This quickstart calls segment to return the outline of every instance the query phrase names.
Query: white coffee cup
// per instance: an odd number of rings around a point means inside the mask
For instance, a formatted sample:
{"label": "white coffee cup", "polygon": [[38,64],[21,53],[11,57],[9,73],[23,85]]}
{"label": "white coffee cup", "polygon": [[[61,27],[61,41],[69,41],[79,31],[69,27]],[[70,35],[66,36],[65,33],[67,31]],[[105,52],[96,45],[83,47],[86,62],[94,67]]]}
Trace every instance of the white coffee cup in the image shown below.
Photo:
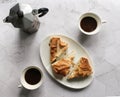
{"label": "white coffee cup", "polygon": [[[106,22],[102,22],[100,18],[97,14],[89,12],[87,13],[85,13],[80,16],[79,20],[79,24],[78,25],[81,32],[87,35],[93,35],[99,32],[101,27],[101,24]],[[87,17],[92,17],[97,23],[96,27],[93,31],[89,32],[85,31],[81,26],[81,21],[85,18]]]}
{"label": "white coffee cup", "polygon": [[[36,66],[30,66],[26,68],[25,68],[22,73],[21,76],[20,81],[21,83],[22,84],[17,87],[22,87],[22,86],[27,89],[30,90],[34,90],[40,87],[43,81],[43,74],[40,68]],[[38,72],[39,72],[38,75],[40,78],[40,79],[37,83],[33,84],[28,83],[25,77],[28,72],[28,69],[30,72],[30,70],[34,70]],[[29,76],[30,80],[32,77],[30,78]],[[33,76],[32,74],[31,76]],[[32,80],[34,80],[33,78]],[[32,72],[33,72],[34,71],[32,71]]]}

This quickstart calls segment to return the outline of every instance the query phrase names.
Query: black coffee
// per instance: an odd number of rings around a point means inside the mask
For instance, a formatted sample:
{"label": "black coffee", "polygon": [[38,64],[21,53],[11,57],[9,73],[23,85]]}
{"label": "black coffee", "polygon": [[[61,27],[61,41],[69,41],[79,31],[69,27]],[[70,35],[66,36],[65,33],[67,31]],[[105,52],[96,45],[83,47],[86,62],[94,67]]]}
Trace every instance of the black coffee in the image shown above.
{"label": "black coffee", "polygon": [[90,17],[86,17],[82,19],[80,25],[83,30],[87,32],[91,32],[96,29],[97,25],[97,22],[94,18]]}
{"label": "black coffee", "polygon": [[26,82],[32,85],[37,84],[41,79],[41,73],[39,72],[40,71],[34,68],[32,68],[28,70],[27,71],[25,74],[25,78]]}

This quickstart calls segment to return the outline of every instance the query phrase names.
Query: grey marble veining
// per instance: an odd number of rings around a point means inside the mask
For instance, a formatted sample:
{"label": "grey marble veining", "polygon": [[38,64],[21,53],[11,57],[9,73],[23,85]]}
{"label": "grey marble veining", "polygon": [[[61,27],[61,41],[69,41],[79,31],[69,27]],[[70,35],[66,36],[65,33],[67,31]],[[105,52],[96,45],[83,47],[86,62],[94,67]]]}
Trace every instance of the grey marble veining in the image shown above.
{"label": "grey marble veining", "polygon": [[[120,15],[120,1],[110,0],[53,0],[0,0],[0,96],[3,97],[89,97],[95,97],[116,96],[120,96],[120,53],[119,55],[120,47],[120,29],[119,25]],[[44,68],[41,61],[39,54],[39,50],[40,44],[45,37],[52,34],[63,34],[75,40],[83,45],[88,51],[93,60],[94,64],[95,72],[95,78],[91,85],[85,89],[79,90],[75,90],[67,88],[59,84],[51,78]],[[30,35],[20,31],[19,29],[15,28],[10,24],[3,23],[3,19],[8,15],[9,10],[12,6],[18,2],[23,3],[28,3],[34,8],[46,7],[49,8],[49,13],[45,16],[39,19],[41,23],[39,31],[37,33]],[[35,91],[28,91],[22,88],[21,89],[17,87],[20,83],[19,79],[21,73],[24,68],[31,65],[35,65],[41,67],[44,74],[44,81],[41,87]],[[108,23],[103,24],[101,29],[99,33],[95,35],[91,36],[86,36],[81,33],[78,28],[78,19],[81,14],[89,11],[97,14],[101,17],[102,21],[106,21]]]}

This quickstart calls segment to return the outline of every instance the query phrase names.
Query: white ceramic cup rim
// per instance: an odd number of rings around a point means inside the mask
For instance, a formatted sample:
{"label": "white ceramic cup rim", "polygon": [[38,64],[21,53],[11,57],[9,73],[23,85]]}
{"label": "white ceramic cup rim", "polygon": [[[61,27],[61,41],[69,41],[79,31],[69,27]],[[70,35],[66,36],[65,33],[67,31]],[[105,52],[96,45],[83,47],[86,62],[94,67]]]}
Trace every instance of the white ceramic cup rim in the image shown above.
{"label": "white ceramic cup rim", "polygon": [[[101,25],[102,23],[100,18],[97,14],[89,12],[87,13],[85,13],[80,16],[79,20],[79,24],[78,25],[81,32],[87,35],[93,35],[99,32],[99,31],[101,27]],[[81,27],[80,23],[83,18],[88,17],[88,16],[92,17],[96,20],[97,24],[97,25],[96,29],[90,32],[84,31]]]}
{"label": "white ceramic cup rim", "polygon": [[[43,81],[43,74],[40,68],[36,66],[30,66],[26,68],[25,68],[22,73],[21,76],[20,81],[22,86],[27,89],[29,90],[33,90],[39,88],[41,85]],[[38,70],[39,70],[39,71],[41,74],[41,78],[39,82],[37,84],[33,85],[30,84],[26,82],[25,78],[25,74],[27,70],[32,69],[30,68],[34,68]]]}

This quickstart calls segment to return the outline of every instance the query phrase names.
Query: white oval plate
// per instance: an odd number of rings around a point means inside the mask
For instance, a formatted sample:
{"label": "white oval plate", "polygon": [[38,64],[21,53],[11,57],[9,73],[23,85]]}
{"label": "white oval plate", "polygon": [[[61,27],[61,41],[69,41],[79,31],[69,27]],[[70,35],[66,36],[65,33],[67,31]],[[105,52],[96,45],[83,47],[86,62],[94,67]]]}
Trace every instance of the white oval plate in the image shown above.
{"label": "white oval plate", "polygon": [[[63,85],[69,87],[69,88],[78,89],[84,88],[88,86],[92,81],[94,76],[94,70],[92,61],[89,55],[85,49],[86,48],[84,48],[79,44],[70,38],[67,37],[62,35],[55,35],[47,37],[45,40],[43,40],[40,46],[40,53],[43,64],[43,65],[50,75],[57,81]],[[93,74],[90,76],[82,80],[80,80],[68,81],[65,77],[61,79],[56,78],[53,74],[50,62],[50,48],[49,46],[50,38],[55,36],[60,37],[61,39],[67,43],[68,43],[69,46],[68,51],[69,52],[74,51],[72,50],[76,51],[75,57],[74,62],[75,60],[75,64],[80,58],[80,57],[84,57],[88,58],[90,64],[93,70]]]}

